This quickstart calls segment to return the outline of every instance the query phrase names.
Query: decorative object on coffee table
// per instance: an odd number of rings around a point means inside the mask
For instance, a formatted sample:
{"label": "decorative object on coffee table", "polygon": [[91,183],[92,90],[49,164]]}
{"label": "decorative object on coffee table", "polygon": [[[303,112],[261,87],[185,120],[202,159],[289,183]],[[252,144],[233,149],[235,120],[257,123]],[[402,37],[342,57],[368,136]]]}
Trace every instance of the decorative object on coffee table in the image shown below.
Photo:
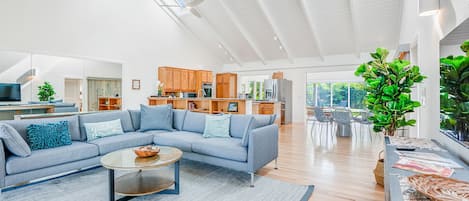
{"label": "decorative object on coffee table", "polygon": [[[112,152],[107,154],[101,158],[101,162],[102,166],[108,169],[109,175],[109,200],[114,201],[116,193],[125,196],[119,200],[128,200],[129,198],[157,193],[172,194],[179,194],[179,160],[181,159],[183,152],[177,148],[161,146],[160,151],[157,156],[146,158],[140,158],[134,153],[135,148],[124,149]],[[159,168],[172,165],[174,163],[174,179],[170,179],[157,174]],[[114,171],[116,170],[135,171],[116,178],[114,176]],[[169,188],[174,185],[174,189],[169,189]],[[140,159],[146,159],[143,161]]]}
{"label": "decorative object on coffee table", "polygon": [[139,157],[143,158],[156,156],[160,151],[160,148],[156,146],[148,145],[146,146],[142,146],[134,149],[135,154]]}
{"label": "decorative object on coffee table", "polygon": [[469,200],[469,183],[467,182],[435,175],[425,174],[421,174],[408,177],[409,183],[419,192],[430,198],[433,201],[454,201]]}

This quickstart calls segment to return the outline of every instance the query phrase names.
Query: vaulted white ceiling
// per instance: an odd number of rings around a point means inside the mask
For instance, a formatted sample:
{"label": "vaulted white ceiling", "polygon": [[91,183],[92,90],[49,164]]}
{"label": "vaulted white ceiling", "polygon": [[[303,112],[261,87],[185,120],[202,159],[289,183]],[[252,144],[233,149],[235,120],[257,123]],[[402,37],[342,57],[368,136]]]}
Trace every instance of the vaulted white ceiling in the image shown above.
{"label": "vaulted white ceiling", "polygon": [[[394,49],[398,46],[402,12],[402,0],[205,0],[193,7],[178,7],[184,0],[155,0],[162,8],[167,10],[174,20],[197,37],[210,49],[227,63],[236,63],[240,64],[256,62],[265,64],[282,61],[286,63],[294,63],[297,59],[311,58],[326,61],[328,55],[350,54],[358,56],[362,53],[372,51],[378,47]],[[191,0],[185,0],[189,4]]]}

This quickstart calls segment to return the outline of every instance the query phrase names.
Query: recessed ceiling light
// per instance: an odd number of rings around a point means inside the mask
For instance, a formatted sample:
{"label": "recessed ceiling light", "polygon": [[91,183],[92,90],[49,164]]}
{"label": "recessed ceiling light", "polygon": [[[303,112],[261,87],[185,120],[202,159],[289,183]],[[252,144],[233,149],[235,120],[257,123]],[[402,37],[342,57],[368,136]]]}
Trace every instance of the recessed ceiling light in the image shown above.
{"label": "recessed ceiling light", "polygon": [[279,46],[279,49],[282,50],[283,50],[283,46]]}
{"label": "recessed ceiling light", "polygon": [[219,49],[220,48],[222,48],[224,47],[220,44],[218,44]]}
{"label": "recessed ceiling light", "polygon": [[273,38],[276,42],[278,40],[277,36],[274,36]]}

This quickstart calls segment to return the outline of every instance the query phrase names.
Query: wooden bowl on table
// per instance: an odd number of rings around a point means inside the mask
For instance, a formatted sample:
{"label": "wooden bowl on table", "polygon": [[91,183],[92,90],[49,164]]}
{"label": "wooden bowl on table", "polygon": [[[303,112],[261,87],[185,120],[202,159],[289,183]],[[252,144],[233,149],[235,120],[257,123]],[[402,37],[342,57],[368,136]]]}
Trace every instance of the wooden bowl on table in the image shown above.
{"label": "wooden bowl on table", "polygon": [[135,154],[139,157],[143,158],[155,156],[160,152],[160,148],[156,146],[155,146],[147,145],[149,146],[145,146],[139,147],[134,149]]}

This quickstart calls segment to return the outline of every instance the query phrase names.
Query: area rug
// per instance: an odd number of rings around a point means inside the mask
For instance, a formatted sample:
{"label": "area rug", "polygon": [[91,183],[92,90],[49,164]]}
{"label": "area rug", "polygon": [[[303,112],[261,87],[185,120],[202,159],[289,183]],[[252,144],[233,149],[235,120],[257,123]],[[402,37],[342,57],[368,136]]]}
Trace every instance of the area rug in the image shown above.
{"label": "area rug", "polygon": [[[149,195],[132,199],[132,201],[145,201],[149,200],[162,201],[254,201],[306,201],[312,194],[314,187],[313,185],[309,186],[297,185],[261,176],[255,176],[255,188],[249,187],[250,178],[249,174],[206,164],[187,160],[182,160],[180,164],[180,195],[167,195],[159,194]],[[26,186],[20,188],[8,189],[0,195],[0,200],[7,201],[104,201],[108,201],[108,175],[106,169],[101,167]],[[160,171],[166,171],[168,176],[173,176],[171,168],[165,168]],[[126,172],[116,171],[116,177]]]}

